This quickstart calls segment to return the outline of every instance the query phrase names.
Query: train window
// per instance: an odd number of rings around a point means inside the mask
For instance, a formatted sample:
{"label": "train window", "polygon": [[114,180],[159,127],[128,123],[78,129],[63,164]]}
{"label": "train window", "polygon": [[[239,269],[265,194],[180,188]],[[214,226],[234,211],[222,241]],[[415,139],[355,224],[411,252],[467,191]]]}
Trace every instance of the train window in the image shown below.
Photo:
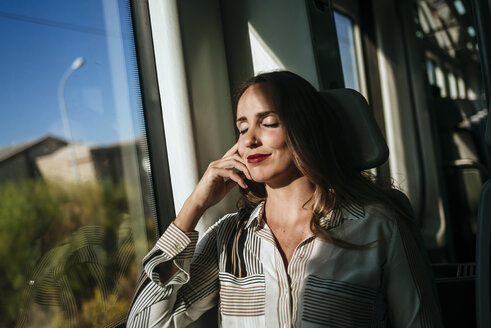
{"label": "train window", "polygon": [[354,89],[361,92],[360,87],[359,74],[358,76],[359,69],[357,63],[356,50],[354,38],[353,23],[349,17],[338,12],[339,11],[334,11],[335,22],[339,45],[342,68],[345,82],[345,87]]}
{"label": "train window", "polygon": [[124,321],[136,285],[140,262],[155,239],[155,214],[150,168],[130,12],[129,0],[87,1],[47,1],[1,1],[0,6],[0,36],[3,50],[0,54],[0,109],[0,200],[0,237],[3,305],[0,310],[0,326],[73,327],[117,326]]}
{"label": "train window", "polygon": [[473,89],[469,87],[467,90],[467,98],[470,100],[474,100],[478,99],[478,96]]}
{"label": "train window", "polygon": [[447,90],[446,86],[444,73],[438,64],[437,66],[436,64],[435,69],[436,84],[440,89],[440,96],[442,97],[446,97],[447,95]]}
{"label": "train window", "polygon": [[450,72],[449,72],[447,76],[448,76],[449,94],[452,99],[457,99],[458,97],[457,82],[454,74]]}
{"label": "train window", "polygon": [[426,64],[428,79],[430,85],[434,85],[436,84],[435,69],[434,62],[429,59],[427,59]]}

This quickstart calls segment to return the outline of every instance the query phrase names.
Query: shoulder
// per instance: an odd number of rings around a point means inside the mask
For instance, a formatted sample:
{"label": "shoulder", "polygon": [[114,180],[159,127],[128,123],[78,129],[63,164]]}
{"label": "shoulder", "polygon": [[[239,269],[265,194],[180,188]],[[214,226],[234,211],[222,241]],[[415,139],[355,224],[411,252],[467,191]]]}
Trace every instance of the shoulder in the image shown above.
{"label": "shoulder", "polygon": [[393,249],[400,248],[407,253],[424,252],[423,242],[416,224],[411,218],[399,213],[396,210],[380,204],[367,206],[367,211],[366,223],[368,227],[373,226],[372,231],[376,231],[379,237],[381,242],[387,243],[388,249]]}
{"label": "shoulder", "polygon": [[342,226],[348,224],[360,226],[369,226],[392,227],[397,222],[399,218],[395,210],[382,203],[373,203],[364,205],[354,204],[343,204],[338,210],[343,222]]}
{"label": "shoulder", "polygon": [[389,241],[394,235],[398,229],[401,219],[395,210],[382,203],[374,203],[363,205],[344,205],[342,209],[342,223],[333,231],[338,236],[346,240],[355,242],[359,244],[360,241],[367,243],[377,240],[380,242],[384,240]]}
{"label": "shoulder", "polygon": [[397,222],[400,220],[399,216],[394,209],[391,208],[384,204],[378,203],[369,204],[364,206],[365,211],[365,215],[364,220],[366,224],[370,224],[377,225],[393,229],[397,226]]}

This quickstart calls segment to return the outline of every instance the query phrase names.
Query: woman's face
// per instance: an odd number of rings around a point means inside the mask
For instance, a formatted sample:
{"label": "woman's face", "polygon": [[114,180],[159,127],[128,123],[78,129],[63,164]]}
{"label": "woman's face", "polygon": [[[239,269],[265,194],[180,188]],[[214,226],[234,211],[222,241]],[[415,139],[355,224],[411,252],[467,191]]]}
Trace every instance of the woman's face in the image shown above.
{"label": "woman's face", "polygon": [[237,119],[236,124],[239,132],[238,147],[239,155],[243,158],[254,181],[268,184],[269,185],[282,185],[291,181],[294,177],[298,176],[298,171],[292,161],[292,155],[287,146],[286,141],[286,130],[273,107],[269,102],[260,86],[256,85],[251,85],[244,93],[239,100],[237,108]]}

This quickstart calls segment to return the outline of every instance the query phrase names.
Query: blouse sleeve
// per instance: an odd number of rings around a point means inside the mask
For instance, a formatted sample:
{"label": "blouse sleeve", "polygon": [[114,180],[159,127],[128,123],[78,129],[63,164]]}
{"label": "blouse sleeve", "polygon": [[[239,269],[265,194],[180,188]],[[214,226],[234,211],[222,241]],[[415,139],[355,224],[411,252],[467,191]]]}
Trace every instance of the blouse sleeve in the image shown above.
{"label": "blouse sleeve", "polygon": [[421,245],[405,222],[394,223],[392,235],[389,245],[389,250],[387,266],[387,296],[389,312],[389,320],[392,327],[443,327],[439,307],[429,264],[423,256]]}
{"label": "blouse sleeve", "polygon": [[[197,245],[198,232],[184,233],[172,223],[167,229],[144,259],[143,263],[144,269],[128,315],[127,327],[183,327],[196,320],[205,312],[216,304],[218,289],[218,263],[216,245],[216,231],[210,229],[203,237]],[[159,264],[172,260],[178,271],[167,281],[161,281],[159,275],[155,269]]]}

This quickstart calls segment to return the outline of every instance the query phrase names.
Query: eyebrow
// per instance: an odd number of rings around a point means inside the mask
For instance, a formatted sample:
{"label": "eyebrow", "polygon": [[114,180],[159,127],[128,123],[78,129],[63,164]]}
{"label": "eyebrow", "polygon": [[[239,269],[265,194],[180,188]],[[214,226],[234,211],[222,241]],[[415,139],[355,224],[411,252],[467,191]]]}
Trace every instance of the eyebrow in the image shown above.
{"label": "eyebrow", "polygon": [[[269,111],[261,112],[256,114],[256,117],[261,118],[265,117],[273,113],[276,114],[278,114],[275,111],[271,110]],[[237,117],[236,123],[240,122],[247,121],[247,118],[243,116],[238,118]]]}

